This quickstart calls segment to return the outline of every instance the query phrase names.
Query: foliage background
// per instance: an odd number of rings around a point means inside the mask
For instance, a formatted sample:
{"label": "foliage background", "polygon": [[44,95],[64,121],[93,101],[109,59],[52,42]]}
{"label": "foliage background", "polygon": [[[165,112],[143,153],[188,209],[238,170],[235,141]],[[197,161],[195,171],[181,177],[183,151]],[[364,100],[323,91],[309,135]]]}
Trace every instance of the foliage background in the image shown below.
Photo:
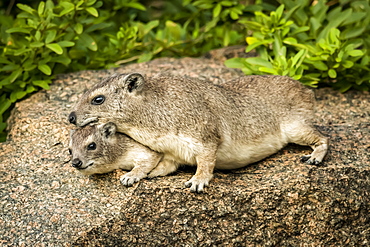
{"label": "foliage background", "polygon": [[369,62],[370,0],[239,0],[175,0],[171,1],[157,0],[100,0],[19,1],[12,0],[8,3],[0,2],[0,140],[5,140],[6,119],[13,104],[39,89],[47,89],[55,75],[84,69],[106,69],[132,62],[144,62],[160,56],[198,56],[212,49],[237,44],[247,44],[246,51],[256,49],[260,57],[252,58],[235,58],[226,62],[227,66],[240,68],[247,74],[277,74],[290,76],[309,86],[329,85],[343,91],[353,88],[360,90],[369,90],[370,84]]}

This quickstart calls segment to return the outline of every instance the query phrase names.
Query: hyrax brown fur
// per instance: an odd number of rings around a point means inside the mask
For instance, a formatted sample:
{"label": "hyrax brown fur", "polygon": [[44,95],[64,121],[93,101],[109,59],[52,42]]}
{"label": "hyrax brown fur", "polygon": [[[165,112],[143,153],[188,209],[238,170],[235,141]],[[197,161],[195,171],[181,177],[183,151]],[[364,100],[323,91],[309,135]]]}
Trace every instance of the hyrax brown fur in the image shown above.
{"label": "hyrax brown fur", "polygon": [[116,126],[113,122],[99,125],[91,125],[71,131],[69,152],[72,156],[72,166],[79,170],[82,174],[87,175],[107,173],[117,169],[132,170],[120,178],[123,185],[130,186],[141,179],[147,177],[148,173],[152,171],[157,165],[163,155],[156,152],[136,142],[132,139],[124,134],[116,133]]}
{"label": "hyrax brown fur", "polygon": [[309,164],[319,164],[323,159],[328,149],[328,140],[315,129],[312,124],[315,99],[312,91],[291,78],[282,76],[245,76],[228,82],[221,86],[203,80],[161,74],[147,79],[141,73],[130,73],[111,76],[91,88],[79,99],[68,118],[70,122],[82,127],[94,122],[114,122],[117,126],[118,131],[126,134],[138,142],[164,155],[160,167],[175,167],[179,164],[190,164],[197,165],[196,173],[185,185],[193,191],[200,192],[207,186],[213,175],[214,168],[227,169],[239,168],[262,159],[278,151],[288,143],[294,143],[311,146],[314,152],[302,158]]}

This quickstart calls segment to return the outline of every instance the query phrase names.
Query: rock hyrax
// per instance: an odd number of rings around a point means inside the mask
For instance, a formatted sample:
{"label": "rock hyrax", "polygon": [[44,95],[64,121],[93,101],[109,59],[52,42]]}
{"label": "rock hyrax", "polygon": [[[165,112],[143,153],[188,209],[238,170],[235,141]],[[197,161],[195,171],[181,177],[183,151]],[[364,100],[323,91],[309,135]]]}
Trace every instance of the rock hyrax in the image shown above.
{"label": "rock hyrax", "polygon": [[69,150],[72,156],[72,166],[85,175],[108,173],[116,169],[132,170],[121,177],[121,181],[124,185],[129,186],[143,178],[147,177],[148,173],[152,171],[157,165],[163,155],[156,152],[136,142],[132,139],[124,134],[116,133],[116,126],[113,122],[100,125],[91,125],[71,131],[70,144]]}
{"label": "rock hyrax", "polygon": [[162,163],[173,167],[180,163],[197,165],[196,174],[185,184],[191,191],[202,192],[211,179],[215,167],[222,169],[235,169],[260,160],[278,151],[288,143],[294,143],[311,146],[314,152],[302,158],[309,164],[317,164],[321,162],[327,151],[329,141],[312,126],[314,104],[315,100],[313,92],[291,78],[282,76],[245,76],[228,82],[222,86],[198,79],[161,74],[147,79],[141,73],[116,74],[105,79],[90,89],[78,100],[69,116],[69,121],[81,127],[96,122],[114,122],[117,126],[118,131],[126,134],[138,142],[164,155]]}

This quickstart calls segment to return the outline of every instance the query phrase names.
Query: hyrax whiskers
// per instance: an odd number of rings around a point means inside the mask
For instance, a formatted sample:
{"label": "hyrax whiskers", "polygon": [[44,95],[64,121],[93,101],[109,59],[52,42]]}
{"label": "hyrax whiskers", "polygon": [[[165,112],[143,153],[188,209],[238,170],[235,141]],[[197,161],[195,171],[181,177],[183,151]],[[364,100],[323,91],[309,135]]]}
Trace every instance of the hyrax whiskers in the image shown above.
{"label": "hyrax whiskers", "polygon": [[124,185],[129,186],[147,176],[157,165],[163,155],[151,150],[135,141],[124,134],[116,133],[116,126],[113,122],[99,125],[89,125],[83,128],[79,128],[71,131],[69,150],[72,156],[72,166],[79,170],[82,174],[87,175],[107,173],[117,169],[132,170],[121,177],[121,181]]}
{"label": "hyrax whiskers", "polygon": [[313,92],[291,78],[280,76],[245,76],[228,82],[221,86],[203,80],[161,74],[147,79],[141,73],[128,73],[109,77],[88,90],[78,101],[69,116],[69,121],[81,127],[94,122],[114,122],[119,132],[123,132],[138,142],[158,152],[163,154],[162,165],[175,168],[178,164],[188,164],[197,165],[196,174],[185,184],[191,191],[202,192],[211,179],[215,167],[222,169],[235,169],[260,160],[278,151],[288,143],[294,143],[311,146],[313,150],[312,154],[302,157],[306,162],[312,164],[319,164],[327,152],[328,140],[313,127],[312,122],[314,115],[313,111],[315,102]]}

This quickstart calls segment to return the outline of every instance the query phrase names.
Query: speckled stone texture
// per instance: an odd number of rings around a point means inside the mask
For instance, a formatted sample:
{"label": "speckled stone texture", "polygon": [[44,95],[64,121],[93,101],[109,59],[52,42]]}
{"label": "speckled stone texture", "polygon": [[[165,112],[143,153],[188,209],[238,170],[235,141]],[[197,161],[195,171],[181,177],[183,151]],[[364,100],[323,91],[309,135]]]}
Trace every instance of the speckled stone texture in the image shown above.
{"label": "speckled stone texture", "polygon": [[218,84],[241,75],[240,71],[226,68],[219,59],[195,58],[172,59],[164,58],[141,64],[136,64],[108,71],[87,71],[59,76],[53,83],[49,91],[42,91],[17,104],[12,114],[8,142],[0,144],[0,246],[370,246],[370,205],[369,201],[370,183],[370,113],[369,94],[352,91],[342,94],[326,88],[315,90],[317,97],[316,125],[321,132],[330,137],[330,150],[322,166],[318,167],[301,164],[298,158],[311,152],[310,148],[290,145],[274,155],[262,161],[244,168],[227,172],[216,170],[214,178],[204,194],[192,194],[183,185],[195,173],[195,167],[186,167],[167,177],[143,180],[131,188],[124,188],[118,179],[125,171],[117,171],[104,175],[85,177],[70,166],[68,151],[69,129],[73,127],[66,122],[72,105],[85,90],[102,78],[116,72],[126,72],[139,71],[149,76],[154,73],[163,72],[208,79]]}

